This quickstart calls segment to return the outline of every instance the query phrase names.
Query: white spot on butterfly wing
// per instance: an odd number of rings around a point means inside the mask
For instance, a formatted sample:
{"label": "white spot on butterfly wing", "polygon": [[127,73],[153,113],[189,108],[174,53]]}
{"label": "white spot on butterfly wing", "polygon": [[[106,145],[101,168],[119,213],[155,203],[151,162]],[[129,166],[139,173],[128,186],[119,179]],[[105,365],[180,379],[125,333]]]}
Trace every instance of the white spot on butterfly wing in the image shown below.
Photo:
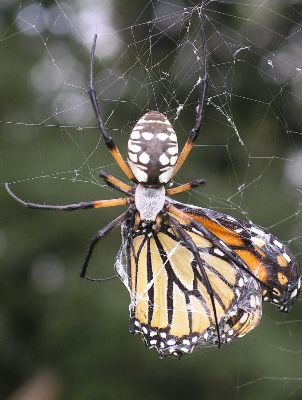
{"label": "white spot on butterfly wing", "polygon": [[291,262],[291,259],[287,253],[283,253],[283,257],[285,258],[287,262]]}
{"label": "white spot on butterfly wing", "polygon": [[256,299],[254,295],[251,295],[250,298],[250,304],[252,308],[255,308],[256,304]]}
{"label": "white spot on butterfly wing", "polygon": [[242,324],[246,322],[248,318],[249,314],[248,316],[248,313],[244,313],[240,319],[239,322]]}
{"label": "white spot on butterfly wing", "polygon": [[243,279],[241,277],[238,282],[239,287],[243,287],[244,283]]}
{"label": "white spot on butterfly wing", "polygon": [[278,240],[274,240],[273,243],[278,247],[281,249],[283,248],[282,242],[281,244]]}
{"label": "white spot on butterfly wing", "polygon": [[190,349],[183,347],[181,347],[180,350],[185,353],[187,353],[191,350]]}
{"label": "white spot on butterfly wing", "polygon": [[261,248],[265,246],[265,241],[257,237],[252,237],[251,240],[255,245]]}
{"label": "white spot on butterfly wing", "polygon": [[214,251],[214,253],[218,254],[216,255],[224,256],[225,255],[222,251],[217,248],[215,248]]}
{"label": "white spot on butterfly wing", "polygon": [[297,296],[298,291],[296,288],[292,293],[290,297],[293,299],[294,298]]}
{"label": "white spot on butterfly wing", "polygon": [[261,230],[253,226],[250,228],[250,232],[251,231],[259,235],[264,235],[264,232]]}

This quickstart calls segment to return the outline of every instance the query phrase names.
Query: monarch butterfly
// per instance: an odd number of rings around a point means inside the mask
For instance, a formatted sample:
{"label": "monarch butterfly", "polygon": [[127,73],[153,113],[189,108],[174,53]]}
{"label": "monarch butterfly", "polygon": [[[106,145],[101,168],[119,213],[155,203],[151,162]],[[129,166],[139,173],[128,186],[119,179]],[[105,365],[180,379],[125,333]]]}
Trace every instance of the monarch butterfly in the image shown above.
{"label": "monarch butterfly", "polygon": [[147,346],[156,348],[161,358],[170,354],[179,357],[185,353],[191,353],[197,344],[216,344],[220,346],[245,335],[257,326],[260,321],[262,312],[262,300],[276,304],[279,310],[288,312],[297,298],[301,283],[295,259],[286,247],[267,231],[257,226],[209,209],[194,207],[167,199],[166,210],[161,225],[156,229],[153,225],[142,222],[136,229],[133,222],[124,223],[122,231],[123,242],[116,261],[116,269],[131,295],[130,316],[130,332],[142,334]]}
{"label": "monarch butterfly", "polygon": [[179,156],[177,138],[172,125],[161,112],[149,111],[139,119],[132,131],[128,143],[128,163],[124,160],[107,131],[102,120],[93,83],[93,63],[97,36],[95,35],[90,58],[90,70],[89,93],[100,131],[108,148],[122,170],[135,186],[128,185],[104,171],[99,173],[108,185],[124,193],[126,197],[109,200],[99,200],[59,206],[26,202],[20,198],[6,185],[7,192],[16,200],[28,208],[67,211],[128,205],[128,210],[98,231],[92,240],[81,271],[81,277],[93,281],[102,280],[87,276],[88,264],[97,242],[114,228],[122,226],[122,244],[115,262],[115,269],[130,293],[130,332],[141,334],[148,348],[155,348],[161,358],[170,355],[178,357],[193,351],[196,345],[208,344],[223,345],[245,335],[257,326],[261,318],[263,300],[276,304],[280,311],[289,311],[300,291],[301,279],[296,260],[287,248],[267,231],[255,225],[212,210],[184,204],[172,200],[171,196],[205,184],[205,180],[200,179],[172,188],[165,187],[183,164],[191,150],[202,126],[203,108],[208,81],[207,52],[203,31],[201,26],[200,58],[204,64],[202,77],[200,81],[200,97],[195,123]]}

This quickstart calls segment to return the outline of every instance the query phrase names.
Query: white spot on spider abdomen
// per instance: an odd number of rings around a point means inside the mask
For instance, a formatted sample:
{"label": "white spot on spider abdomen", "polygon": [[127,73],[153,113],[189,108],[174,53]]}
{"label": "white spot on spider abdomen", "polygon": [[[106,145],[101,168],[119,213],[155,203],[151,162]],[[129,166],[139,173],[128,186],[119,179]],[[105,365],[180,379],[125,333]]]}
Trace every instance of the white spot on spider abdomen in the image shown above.
{"label": "white spot on spider abdomen", "polygon": [[128,156],[129,158],[132,162],[137,163],[138,159],[138,158],[137,154],[131,153],[129,151]]}
{"label": "white spot on spider abdomen", "polygon": [[145,132],[146,131],[142,132],[142,135],[143,139],[148,140],[148,141],[152,139],[153,139],[154,135],[153,133],[147,131]]}
{"label": "white spot on spider abdomen", "polygon": [[128,144],[128,148],[129,152],[133,153],[137,153],[141,151],[141,146],[140,146],[136,144],[131,140],[129,140]]}
{"label": "white spot on spider abdomen", "polygon": [[178,157],[178,147],[177,138],[173,128],[168,119],[162,113],[155,111],[151,111],[142,116],[133,129],[128,142],[128,162],[131,169],[138,182],[150,185],[158,185],[167,183],[172,177]]}
{"label": "white spot on spider abdomen", "polygon": [[150,160],[150,156],[145,152],[144,151],[141,155],[140,153],[139,160],[142,164],[148,164]]}
{"label": "white spot on spider abdomen", "polygon": [[164,166],[168,165],[170,161],[169,158],[164,154],[166,153],[162,153],[159,158],[159,161],[162,166]]}
{"label": "white spot on spider abdomen", "polygon": [[133,130],[131,133],[130,139],[131,138],[132,140],[136,140],[140,138],[140,132],[136,130]]}

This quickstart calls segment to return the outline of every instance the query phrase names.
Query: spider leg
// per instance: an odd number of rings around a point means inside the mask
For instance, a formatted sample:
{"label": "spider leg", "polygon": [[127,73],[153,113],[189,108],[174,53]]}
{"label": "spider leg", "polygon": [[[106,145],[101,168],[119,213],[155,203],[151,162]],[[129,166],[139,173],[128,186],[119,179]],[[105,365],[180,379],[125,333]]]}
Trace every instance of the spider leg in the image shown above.
{"label": "spider leg", "polygon": [[99,176],[106,182],[108,186],[112,187],[127,195],[130,195],[132,191],[133,187],[129,185],[126,184],[113,176],[106,171],[105,170],[101,170],[103,171],[100,171]]}
{"label": "spider leg", "polygon": [[164,216],[179,235],[180,237],[187,246],[192,253],[200,269],[201,274],[203,278],[205,286],[210,297],[213,311],[218,341],[218,347],[221,348],[221,340],[218,321],[217,312],[215,303],[214,298],[214,292],[208,277],[205,271],[203,263],[200,256],[199,251],[197,247],[192,239],[182,227],[180,223],[172,217],[166,213]]}
{"label": "spider leg", "polygon": [[194,127],[191,131],[187,140],[180,154],[175,167],[174,174],[175,175],[183,164],[192,149],[201,129],[203,118],[204,100],[205,102],[207,88],[208,84],[208,54],[204,32],[202,25],[201,16],[199,16],[200,22],[201,48],[201,52],[200,59],[203,64],[203,76],[199,79],[200,89],[200,93],[199,97],[197,113]]}
{"label": "spider leg", "polygon": [[90,74],[88,91],[91,103],[93,107],[95,115],[97,120],[98,126],[105,141],[105,143],[109,150],[121,169],[130,180],[136,180],[130,168],[123,158],[118,149],[114,143],[112,137],[108,133],[102,120],[101,115],[93,82],[93,68],[95,48],[96,46],[97,35],[95,35],[91,51],[90,62]]}
{"label": "spider leg", "polygon": [[[99,282],[104,281],[104,279],[98,278],[94,278],[87,276],[87,271],[89,263],[90,260],[95,247],[99,240],[102,238],[114,229],[122,224],[132,212],[130,208],[127,211],[109,223],[97,232],[97,233],[91,240],[91,242],[89,246],[88,251],[84,260],[80,274],[80,277],[87,280]],[[109,278],[105,278],[106,281]]]}
{"label": "spider leg", "polygon": [[167,193],[169,196],[184,192],[202,186],[206,185],[206,180],[202,179],[198,179],[188,183],[177,186],[173,188],[167,189]]}
{"label": "spider leg", "polygon": [[35,209],[54,210],[59,211],[72,211],[82,209],[101,208],[119,206],[128,205],[132,203],[132,199],[128,198],[120,198],[107,200],[103,200],[89,201],[72,204],[62,205],[52,205],[27,202],[18,197],[10,188],[8,183],[5,183],[5,187],[10,196],[15,200],[24,206],[28,208]]}

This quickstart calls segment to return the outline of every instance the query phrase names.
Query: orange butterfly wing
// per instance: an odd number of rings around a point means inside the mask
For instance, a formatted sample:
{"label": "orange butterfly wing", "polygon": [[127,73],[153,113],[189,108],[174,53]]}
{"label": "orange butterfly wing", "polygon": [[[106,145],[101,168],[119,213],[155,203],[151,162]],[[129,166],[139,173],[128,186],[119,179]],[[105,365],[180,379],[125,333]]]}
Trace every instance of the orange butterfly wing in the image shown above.
{"label": "orange butterfly wing", "polygon": [[268,301],[276,305],[280,311],[289,311],[292,305],[297,299],[299,295],[301,284],[301,274],[299,270],[297,261],[288,248],[275,237],[266,230],[254,224],[236,219],[226,214],[208,209],[190,206],[175,202],[175,206],[192,217],[196,221],[202,225],[223,242],[248,268],[253,276],[255,276],[262,284],[262,293],[264,301]]}

